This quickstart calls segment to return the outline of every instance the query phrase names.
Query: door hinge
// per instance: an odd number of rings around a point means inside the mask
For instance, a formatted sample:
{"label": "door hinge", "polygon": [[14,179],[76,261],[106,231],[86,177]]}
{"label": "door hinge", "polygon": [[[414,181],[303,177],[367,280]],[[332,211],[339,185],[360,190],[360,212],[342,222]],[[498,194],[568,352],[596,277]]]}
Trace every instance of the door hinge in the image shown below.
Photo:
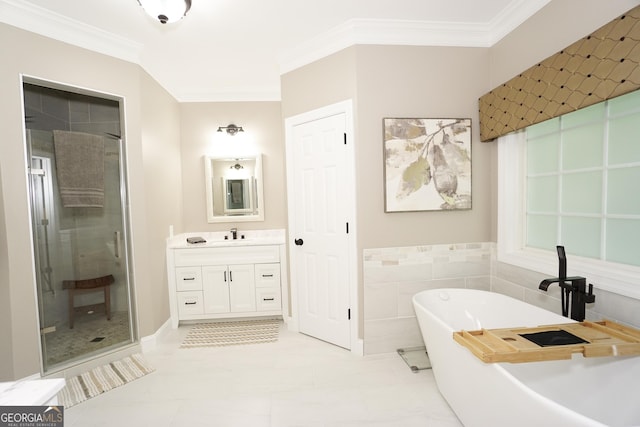
{"label": "door hinge", "polygon": [[343,135],[344,139],[344,145],[348,144],[347,143],[347,136],[346,131]]}
{"label": "door hinge", "polygon": [[346,226],[346,234],[349,234],[349,224],[347,221]]}
{"label": "door hinge", "polygon": [[351,310],[349,307],[348,312],[348,320],[351,320]]}

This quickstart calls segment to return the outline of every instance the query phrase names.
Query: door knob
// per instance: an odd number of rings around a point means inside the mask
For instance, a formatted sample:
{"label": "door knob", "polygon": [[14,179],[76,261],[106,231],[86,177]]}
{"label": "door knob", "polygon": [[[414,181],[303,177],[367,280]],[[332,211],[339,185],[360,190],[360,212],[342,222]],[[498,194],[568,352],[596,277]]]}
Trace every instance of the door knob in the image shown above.
{"label": "door knob", "polygon": [[303,243],[303,239],[295,239],[294,242],[296,245],[301,246],[302,246],[304,242]]}

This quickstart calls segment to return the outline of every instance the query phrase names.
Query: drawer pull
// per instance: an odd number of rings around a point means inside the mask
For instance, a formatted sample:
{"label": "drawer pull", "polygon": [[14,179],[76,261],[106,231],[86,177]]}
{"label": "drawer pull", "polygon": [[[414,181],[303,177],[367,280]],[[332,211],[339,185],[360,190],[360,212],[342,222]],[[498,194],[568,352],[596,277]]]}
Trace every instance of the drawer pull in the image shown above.
{"label": "drawer pull", "polygon": [[185,302],[185,305],[195,305],[198,303],[196,302]]}
{"label": "drawer pull", "polygon": [[274,301],[275,298],[263,298],[263,301]]}
{"label": "drawer pull", "polygon": [[191,281],[195,280],[195,277],[186,277],[181,280],[185,281]]}
{"label": "drawer pull", "polygon": [[271,274],[262,274],[262,277],[265,278],[271,278],[275,275]]}

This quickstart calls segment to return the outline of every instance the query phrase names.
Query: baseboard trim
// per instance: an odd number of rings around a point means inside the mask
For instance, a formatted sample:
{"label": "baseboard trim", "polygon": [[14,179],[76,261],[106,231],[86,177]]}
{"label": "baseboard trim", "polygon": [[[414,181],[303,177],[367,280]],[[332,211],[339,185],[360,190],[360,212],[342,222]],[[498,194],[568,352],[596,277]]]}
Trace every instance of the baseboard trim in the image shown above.
{"label": "baseboard trim", "polygon": [[150,351],[156,348],[158,339],[161,336],[171,329],[171,319],[168,319],[154,334],[143,337],[140,340],[141,349],[143,353]]}
{"label": "baseboard trim", "polygon": [[355,344],[356,345],[352,346],[351,351],[352,353],[358,356],[364,356],[364,340],[362,339],[358,339]]}

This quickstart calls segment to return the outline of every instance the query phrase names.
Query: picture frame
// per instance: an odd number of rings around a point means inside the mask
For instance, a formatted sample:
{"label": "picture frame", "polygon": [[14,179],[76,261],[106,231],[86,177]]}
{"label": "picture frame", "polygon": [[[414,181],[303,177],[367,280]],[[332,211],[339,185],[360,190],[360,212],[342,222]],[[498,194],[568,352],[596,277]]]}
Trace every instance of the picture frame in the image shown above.
{"label": "picture frame", "polygon": [[472,206],[472,185],[471,151],[472,135],[471,118],[383,118],[383,124],[385,212],[445,211],[456,210],[469,210]]}

